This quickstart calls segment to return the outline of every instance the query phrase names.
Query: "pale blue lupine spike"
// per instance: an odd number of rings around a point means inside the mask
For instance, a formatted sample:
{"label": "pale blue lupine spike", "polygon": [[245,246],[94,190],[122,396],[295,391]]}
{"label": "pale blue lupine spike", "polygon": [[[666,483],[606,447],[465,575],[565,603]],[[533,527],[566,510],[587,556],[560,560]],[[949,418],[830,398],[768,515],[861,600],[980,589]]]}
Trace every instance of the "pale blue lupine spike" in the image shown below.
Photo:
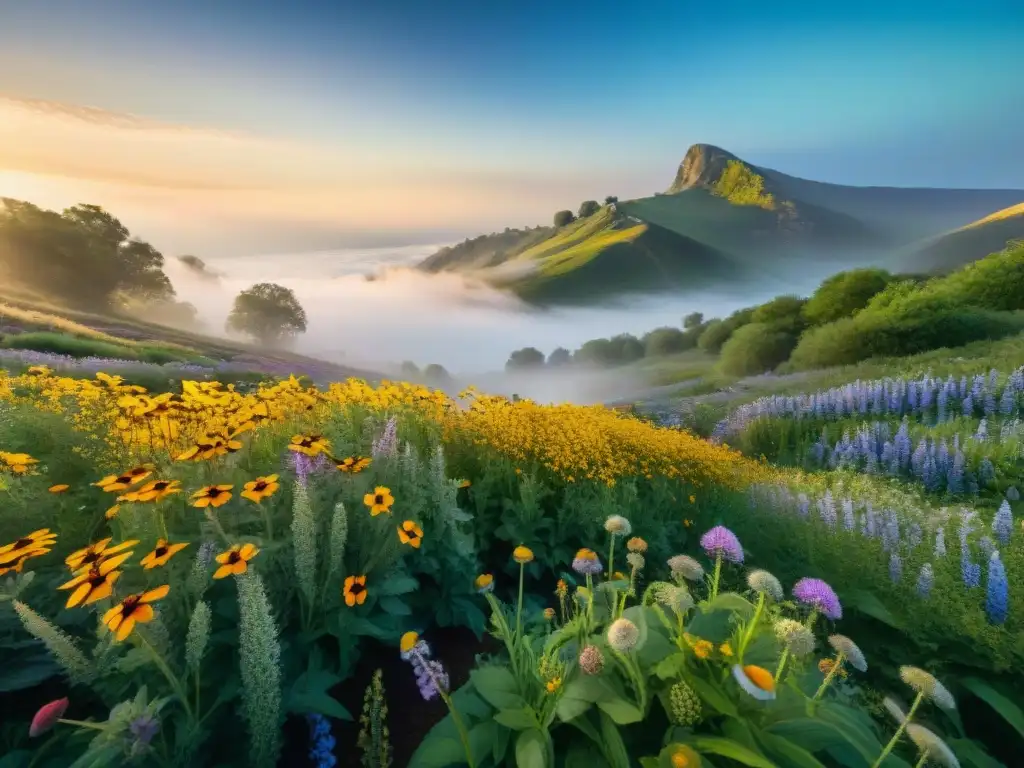
{"label": "pale blue lupine spike", "polygon": [[947,405],[949,394],[947,385],[940,389],[937,396],[937,419],[940,423],[947,421]]}
{"label": "pale blue lupine spike", "polygon": [[946,556],[946,549],[944,532],[944,528],[940,527],[936,532],[935,539],[934,554],[935,558],[940,560]]}
{"label": "pale blue lupine spike", "polygon": [[934,581],[934,575],[931,563],[925,563],[921,568],[919,572],[916,586],[918,595],[925,600],[930,596]]}
{"label": "pale blue lupine spike", "polygon": [[972,396],[969,393],[962,401],[962,412],[964,416],[969,417],[973,415],[974,407],[974,401]]}
{"label": "pale blue lupine spike", "polygon": [[994,551],[989,557],[987,586],[986,593],[986,612],[992,624],[1001,625],[1007,620],[1009,609],[1009,590],[1006,572],[998,552]]}
{"label": "pale blue lupine spike", "polygon": [[991,526],[993,534],[1001,544],[1005,545],[1009,544],[1013,529],[1013,515],[1009,501],[1004,499],[993,518]]}
{"label": "pale blue lupine spike", "polygon": [[903,566],[901,557],[896,551],[890,552],[889,567],[889,572],[891,580],[895,583],[899,583],[902,578],[902,574]]}
{"label": "pale blue lupine spike", "polygon": [[1018,490],[1015,486],[1010,486],[1007,490],[1005,495],[1007,500],[1014,502],[1018,501],[1020,498],[1020,494]]}
{"label": "pale blue lupine spike", "polygon": [[907,545],[910,550],[914,550],[922,543],[923,537],[923,531],[921,525],[915,521],[909,525],[907,532]]}
{"label": "pale blue lupine spike", "polygon": [[982,535],[978,541],[978,546],[984,558],[987,559],[996,549],[995,543],[991,537],[987,535]]}
{"label": "pale blue lupine spike", "polygon": [[978,481],[983,486],[989,486],[995,481],[995,469],[990,459],[986,456],[979,462],[978,471]]}

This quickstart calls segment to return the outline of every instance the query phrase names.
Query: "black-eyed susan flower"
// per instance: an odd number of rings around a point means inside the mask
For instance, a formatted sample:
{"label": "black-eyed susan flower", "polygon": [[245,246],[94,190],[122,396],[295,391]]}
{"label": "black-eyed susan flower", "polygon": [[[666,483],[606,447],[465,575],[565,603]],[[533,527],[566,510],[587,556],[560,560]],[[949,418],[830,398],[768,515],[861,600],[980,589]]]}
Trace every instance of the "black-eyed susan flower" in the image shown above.
{"label": "black-eyed susan flower", "polygon": [[761,667],[754,665],[741,666],[737,664],[732,667],[733,676],[742,689],[754,698],[763,701],[775,699],[775,681],[772,673]]}
{"label": "black-eyed susan flower", "polygon": [[179,543],[171,544],[166,540],[162,538],[158,539],[156,547],[140,561],[140,565],[146,570],[165,565],[173,555],[187,547],[189,543]]}
{"label": "black-eyed susan flower", "polygon": [[130,557],[130,552],[115,556],[82,571],[69,581],[57,588],[61,590],[73,590],[65,606],[70,608],[80,605],[84,606],[108,597],[112,594],[113,585],[120,576],[120,572],[116,569]]}
{"label": "black-eyed susan flower", "polygon": [[200,489],[192,494],[191,501],[192,506],[198,508],[205,508],[210,506],[219,507],[227,503],[232,497],[232,493],[233,485],[211,485]]}
{"label": "black-eyed susan flower", "polygon": [[75,572],[99,564],[115,555],[139,543],[139,540],[129,540],[112,547],[107,547],[112,539],[108,537],[84,548],[79,549],[68,556],[65,561],[71,571]]}
{"label": "black-eyed susan flower", "polygon": [[336,464],[337,469],[345,473],[356,474],[367,468],[371,463],[371,459],[366,457],[347,457]]}
{"label": "black-eyed susan flower", "polygon": [[93,485],[100,488],[106,492],[119,492],[124,491],[135,485],[148,477],[152,474],[152,469],[147,466],[139,466],[118,475],[110,475],[103,478]]}
{"label": "black-eyed susan flower", "polygon": [[30,366],[26,371],[26,375],[35,377],[48,375],[51,373],[51,369],[45,365],[36,365],[34,366]]}
{"label": "black-eyed susan flower", "polygon": [[345,602],[347,606],[351,607],[364,604],[366,600],[368,592],[366,585],[366,575],[360,576],[350,576],[345,579],[342,593]]}
{"label": "black-eyed susan flower", "polygon": [[65,492],[69,490],[70,486],[67,484],[56,484],[49,487],[47,492],[54,494],[60,494]]}
{"label": "black-eyed susan flower", "polygon": [[29,559],[47,554],[50,550],[46,548],[41,549],[27,550],[22,550],[17,553],[9,553],[0,555],[0,577],[12,571],[16,573],[21,573],[27,560]]}
{"label": "black-eyed susan flower", "polygon": [[0,556],[11,556],[30,551],[50,548],[56,543],[56,534],[51,532],[50,529],[39,529],[9,544],[0,547]]}
{"label": "black-eyed susan flower", "polygon": [[217,555],[216,560],[220,567],[214,573],[213,579],[221,579],[231,575],[239,575],[246,572],[249,562],[259,553],[259,549],[249,542],[241,545],[236,545],[226,552]]}
{"label": "black-eyed susan flower", "polygon": [[308,435],[294,435],[288,447],[290,450],[314,457],[322,453],[328,452],[330,448],[330,441],[323,436],[318,434],[310,434]]}
{"label": "black-eyed susan flower", "polygon": [[421,546],[423,534],[422,528],[416,522],[407,520],[402,523],[398,528],[398,538],[402,544],[407,544],[414,548],[418,548]]}
{"label": "black-eyed susan flower", "polygon": [[524,565],[530,562],[534,559],[534,555],[531,549],[523,545],[518,545],[513,552],[513,560],[520,565]]}
{"label": "black-eyed susan flower", "polygon": [[150,482],[134,491],[130,491],[119,497],[117,501],[138,502],[157,502],[171,495],[181,492],[180,480],[158,480]]}
{"label": "black-eyed susan flower", "polygon": [[26,474],[31,470],[32,466],[38,463],[38,460],[25,453],[10,453],[0,451],[0,461],[3,465],[0,469],[6,468],[7,470],[16,475]]}
{"label": "black-eyed susan flower", "polygon": [[208,436],[203,436],[197,440],[188,448],[174,459],[177,461],[199,461],[208,460],[216,456],[218,447],[216,439]]}
{"label": "black-eyed susan flower", "polygon": [[265,498],[272,496],[280,487],[277,473],[263,477],[259,477],[252,481],[245,483],[244,488],[239,495],[256,503],[260,503]]}
{"label": "black-eyed susan flower", "polygon": [[156,616],[150,604],[163,598],[169,593],[169,585],[163,585],[145,592],[130,595],[105,613],[103,617],[103,622],[110,631],[115,633],[115,638],[118,642],[122,641],[130,635],[137,623],[147,623]]}
{"label": "black-eyed susan flower", "polygon": [[376,516],[382,513],[389,513],[391,507],[394,503],[394,499],[389,488],[383,486],[379,486],[375,488],[373,493],[369,493],[364,496],[364,504],[370,508],[371,516]]}
{"label": "black-eyed susan flower", "polygon": [[492,574],[488,573],[484,573],[477,576],[474,581],[474,586],[478,592],[482,594],[493,591],[494,587],[494,579]]}

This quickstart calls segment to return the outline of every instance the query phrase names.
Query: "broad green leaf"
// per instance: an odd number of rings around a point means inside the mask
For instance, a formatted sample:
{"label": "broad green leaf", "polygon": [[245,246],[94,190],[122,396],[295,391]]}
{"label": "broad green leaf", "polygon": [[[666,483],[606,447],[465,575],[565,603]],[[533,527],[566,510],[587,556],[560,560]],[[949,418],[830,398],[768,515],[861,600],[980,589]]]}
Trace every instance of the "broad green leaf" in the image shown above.
{"label": "broad green leaf", "polygon": [[639,722],[643,719],[643,714],[639,708],[634,704],[622,698],[616,697],[617,698],[603,699],[598,701],[596,705],[616,723],[622,725],[626,725]]}
{"label": "broad green leaf", "polygon": [[598,677],[584,675],[575,678],[564,688],[556,709],[559,719],[565,722],[569,722],[585,712],[600,699],[609,695],[609,691]]}
{"label": "broad green leaf", "polygon": [[507,709],[497,712],[494,716],[494,721],[513,730],[518,731],[537,728],[538,724],[536,715],[533,709],[528,707],[516,709]]}
{"label": "broad green leaf", "polygon": [[660,765],[658,757],[651,757],[643,757],[639,759],[640,764],[642,768],[659,768]]}
{"label": "broad green leaf", "polygon": [[830,703],[826,703],[818,707],[819,716],[821,720],[829,722],[846,738],[850,745],[856,749],[864,759],[871,763],[875,760],[882,750],[882,746],[872,731],[869,720],[866,725],[860,718],[861,712],[851,708]]}
{"label": "broad green leaf", "polygon": [[609,763],[611,768],[630,768],[630,759],[624,743],[615,723],[609,715],[602,711],[600,715],[601,732],[603,743],[603,751]]}
{"label": "broad green leaf", "polygon": [[724,610],[710,610],[701,607],[687,625],[687,632],[693,636],[711,641],[717,645],[729,639],[732,633],[732,626],[733,612]]}
{"label": "broad green leaf", "polygon": [[963,765],[973,768],[1006,768],[1001,762],[988,755],[975,741],[968,739],[946,739],[947,743]]}
{"label": "broad green leaf", "polygon": [[735,593],[728,592],[719,594],[714,600],[710,602],[709,608],[713,611],[719,611],[723,610],[738,614],[745,620],[752,617],[755,607],[748,601],[741,596]]}
{"label": "broad green leaf", "polygon": [[379,586],[374,591],[381,596],[393,596],[406,594],[415,591],[418,586],[418,581],[414,578],[407,576],[395,576],[387,579]]}
{"label": "broad green leaf", "polygon": [[832,724],[818,719],[798,718],[773,723],[765,728],[765,733],[776,735],[798,745],[811,752],[818,752],[836,746],[849,743],[847,738]]}
{"label": "broad green leaf", "polygon": [[520,708],[525,706],[525,702],[520,695],[515,678],[507,668],[499,666],[486,666],[471,671],[470,678],[476,691],[481,697],[498,710]]}
{"label": "broad green leaf", "polygon": [[393,596],[382,596],[379,601],[380,607],[386,612],[395,616],[406,616],[411,615],[412,611],[410,607],[399,597]]}
{"label": "broad green leaf", "polygon": [[574,742],[569,745],[568,751],[565,756],[564,768],[609,768],[608,764],[597,747],[592,744],[584,742]]}
{"label": "broad green leaf", "polygon": [[449,737],[432,738],[432,731],[420,744],[410,760],[409,768],[447,768],[453,765],[464,765],[466,760],[465,751],[458,739]]}
{"label": "broad green leaf", "polygon": [[346,620],[342,626],[342,630],[353,636],[366,636],[373,637],[380,640],[387,640],[392,637],[392,633],[377,624],[371,620],[364,618],[358,617]]}
{"label": "broad green leaf", "polygon": [[1024,738],[1024,712],[1019,705],[1012,701],[985,681],[977,678],[968,678],[960,682],[964,687],[991,707]]}
{"label": "broad green leaf", "polygon": [[[47,657],[19,660],[18,664],[6,667],[0,677],[0,693],[12,692],[31,688],[54,676],[60,672],[60,668],[47,655]],[[152,656],[143,651],[142,653],[147,656],[144,663],[152,663]]]}
{"label": "broad green leaf", "polygon": [[825,768],[824,764],[820,762],[816,757],[803,746],[798,745],[781,736],[762,732],[757,736],[767,752],[781,765],[790,766],[794,768]]}
{"label": "broad green leaf", "polygon": [[873,593],[859,589],[843,597],[845,604],[895,629],[904,630],[903,625]]}
{"label": "broad green leaf", "polygon": [[710,736],[699,736],[692,739],[691,744],[697,751],[720,755],[752,768],[780,768],[775,764],[762,754],[730,739]]}
{"label": "broad green leaf", "polygon": [[516,741],[516,762],[517,768],[548,768],[547,751],[544,736],[537,730],[521,731]]}
{"label": "broad green leaf", "polygon": [[653,673],[662,680],[667,680],[674,679],[680,676],[685,667],[686,657],[684,653],[680,652],[676,652],[664,658],[653,667]]}
{"label": "broad green leaf", "polygon": [[487,720],[477,724],[471,729],[468,734],[470,749],[475,762],[479,764],[483,756],[491,753],[493,744],[497,737],[497,732],[501,727],[492,720]]}
{"label": "broad green leaf", "polygon": [[706,704],[722,714],[734,717],[738,716],[736,705],[730,700],[726,694],[709,682],[697,677],[691,677],[687,681],[690,686]]}
{"label": "broad green leaf", "polygon": [[643,669],[657,668],[666,658],[670,658],[675,655],[676,648],[669,639],[660,633],[648,629],[646,640],[642,648],[638,649],[637,656]]}

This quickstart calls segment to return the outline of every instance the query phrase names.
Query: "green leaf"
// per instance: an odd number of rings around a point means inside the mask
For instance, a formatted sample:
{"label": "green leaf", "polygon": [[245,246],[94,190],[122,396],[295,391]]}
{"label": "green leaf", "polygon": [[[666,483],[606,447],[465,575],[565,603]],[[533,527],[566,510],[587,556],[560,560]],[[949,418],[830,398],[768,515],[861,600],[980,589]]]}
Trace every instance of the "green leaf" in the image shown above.
{"label": "green leaf", "polygon": [[803,747],[795,744],[787,739],[777,735],[762,732],[757,735],[767,751],[777,759],[780,764],[797,768],[826,768],[822,763]]}
{"label": "green leaf", "polygon": [[395,596],[384,596],[380,598],[379,603],[382,609],[389,614],[397,616],[406,616],[411,615],[412,611],[410,607],[400,598]]}
{"label": "green leaf", "polygon": [[600,699],[609,695],[609,691],[598,677],[585,675],[574,678],[564,689],[556,707],[558,718],[564,722],[571,721],[585,712]]}
{"label": "green leaf", "polygon": [[645,644],[637,651],[637,657],[643,669],[657,669],[664,660],[676,656],[677,647],[669,639],[660,633],[649,629]]}
{"label": "green leaf", "polygon": [[375,591],[379,596],[393,596],[406,594],[415,591],[419,585],[417,579],[407,576],[397,576],[386,579],[383,584],[376,588]]}
{"label": "green leaf", "polygon": [[630,759],[624,743],[615,723],[609,715],[602,711],[600,715],[601,734],[603,742],[603,751],[609,763],[611,768],[630,768]]}
{"label": "green leaf", "polygon": [[704,702],[721,714],[735,717],[739,715],[735,704],[721,691],[711,683],[697,677],[690,677],[687,682]]}
{"label": "green leaf", "polygon": [[516,762],[517,768],[547,768],[548,763],[545,740],[542,734],[536,730],[521,731],[516,742]]}
{"label": "green leaf", "polygon": [[652,671],[658,677],[663,680],[670,680],[679,677],[685,667],[686,659],[686,655],[680,651],[667,656],[655,665]]}
{"label": "green leaf", "polygon": [[776,735],[792,743],[798,743],[803,748],[812,752],[818,752],[839,745],[847,744],[849,742],[833,724],[817,719],[803,718],[774,722],[765,728],[765,733]]}
{"label": "green leaf", "polygon": [[536,729],[538,725],[536,714],[532,708],[526,707],[516,709],[507,709],[497,712],[494,716],[494,721],[513,730],[525,730],[533,728]]}
{"label": "green leaf", "polygon": [[470,749],[475,762],[479,764],[484,756],[491,753],[493,743],[496,741],[499,730],[506,730],[501,728],[492,720],[486,720],[471,728],[468,734]]}
{"label": "green leaf", "polygon": [[959,759],[961,764],[975,768],[1006,768],[1002,763],[988,755],[975,741],[968,739],[946,739],[947,743]]}
{"label": "green leaf", "polygon": [[639,759],[641,768],[660,768],[660,763],[658,757],[643,757]]}
{"label": "green leaf", "polygon": [[368,619],[360,617],[346,619],[341,626],[342,631],[346,632],[350,635],[355,636],[368,636],[380,640],[386,640],[391,639],[392,633],[381,627],[372,621]]}
{"label": "green leaf", "polygon": [[[0,677],[0,693],[12,692],[31,688],[54,676],[59,673],[60,669],[47,655],[29,659],[19,660],[17,664],[6,667]],[[147,657],[147,663],[151,662],[152,657]]]}
{"label": "green leaf", "polygon": [[987,704],[993,709],[1024,738],[1024,710],[1018,705],[983,680],[976,678],[968,678],[960,682],[964,687]]}
{"label": "green leaf", "polygon": [[619,697],[604,699],[597,701],[597,706],[605,713],[616,723],[622,725],[626,725],[639,722],[643,719],[643,713],[635,704]]}
{"label": "green leaf", "polygon": [[420,744],[410,761],[409,768],[447,768],[453,765],[464,765],[466,760],[465,751],[462,745],[457,739],[449,737],[434,737],[432,730]]}
{"label": "green leaf", "polygon": [[691,744],[697,751],[720,755],[752,768],[779,768],[763,755],[730,739],[708,736],[699,736],[692,739]]}
{"label": "green leaf", "polygon": [[720,610],[709,610],[702,606],[687,625],[688,633],[701,639],[709,640],[717,645],[729,639],[732,633],[732,628],[731,624],[733,616],[732,611]]}
{"label": "green leaf", "polygon": [[866,615],[899,630],[904,630],[903,625],[873,593],[861,589],[844,596],[844,603]]}
{"label": "green leaf", "polygon": [[525,706],[525,702],[519,693],[517,683],[514,677],[507,668],[498,666],[485,666],[471,671],[470,678],[477,693],[496,709],[500,710],[521,708]]}
{"label": "green leaf", "polygon": [[710,602],[709,607],[712,611],[727,611],[735,614],[739,614],[745,620],[750,618],[754,612],[755,608],[752,604],[741,596],[735,593],[728,592],[719,594],[714,600]]}

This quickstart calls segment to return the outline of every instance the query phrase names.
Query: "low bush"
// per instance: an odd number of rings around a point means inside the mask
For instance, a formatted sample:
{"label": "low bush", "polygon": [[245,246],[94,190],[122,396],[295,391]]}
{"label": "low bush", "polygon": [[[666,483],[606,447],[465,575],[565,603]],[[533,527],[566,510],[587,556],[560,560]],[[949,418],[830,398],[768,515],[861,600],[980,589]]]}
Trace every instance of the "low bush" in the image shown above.
{"label": "low bush", "polygon": [[751,323],[736,330],[722,348],[719,366],[723,373],[736,376],[759,374],[772,370],[788,358],[796,343],[796,337],[790,332],[775,327],[766,323]]}

